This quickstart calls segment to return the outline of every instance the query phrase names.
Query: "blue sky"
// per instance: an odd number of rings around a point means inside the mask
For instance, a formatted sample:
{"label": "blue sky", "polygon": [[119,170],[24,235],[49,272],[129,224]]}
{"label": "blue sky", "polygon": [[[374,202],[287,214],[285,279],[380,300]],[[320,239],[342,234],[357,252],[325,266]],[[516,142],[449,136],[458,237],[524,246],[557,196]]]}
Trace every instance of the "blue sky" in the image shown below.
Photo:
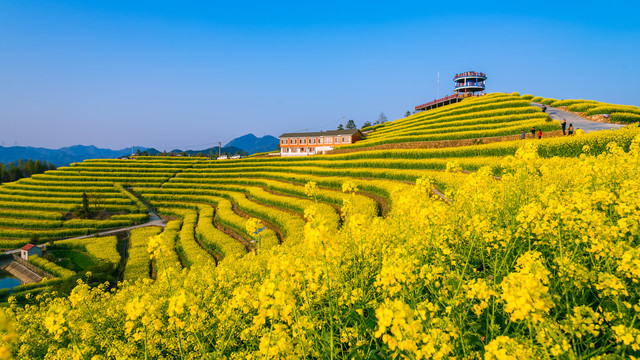
{"label": "blue sky", "polygon": [[54,1],[0,0],[0,144],[58,148],[81,143],[116,149],[136,145],[167,149],[206,148],[251,132],[258,136],[297,131],[334,129],[345,116],[359,124],[376,120],[382,111],[392,120],[436,96],[436,75],[440,72],[440,96],[453,91],[452,77],[456,72],[476,70],[488,73],[487,91],[528,93],[553,98],[584,98],[616,103],[640,105],[637,87],[640,82],[640,21],[634,18],[640,8],[635,2],[442,2],[298,1],[294,2],[136,1],[97,0],[85,1]]}

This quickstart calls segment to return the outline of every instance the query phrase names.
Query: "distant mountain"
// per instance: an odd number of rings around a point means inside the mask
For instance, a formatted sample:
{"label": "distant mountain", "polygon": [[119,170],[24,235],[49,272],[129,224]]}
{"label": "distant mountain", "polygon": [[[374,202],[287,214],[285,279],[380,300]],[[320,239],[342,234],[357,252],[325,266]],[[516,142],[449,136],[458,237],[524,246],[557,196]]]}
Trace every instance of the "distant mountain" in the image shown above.
{"label": "distant mountain", "polygon": [[[119,150],[103,149],[98,148],[92,145],[87,146],[81,145],[76,145],[57,149],[51,149],[19,146],[7,147],[0,146],[0,163],[7,163],[23,159],[29,159],[46,161],[57,166],[65,166],[75,162],[80,162],[86,159],[109,158],[116,158],[120,156],[131,155],[132,148],[127,148]],[[158,154],[157,150],[151,148],[139,147],[133,147],[134,150],[146,151],[150,154]]]}
{"label": "distant mountain", "polygon": [[[187,150],[185,151],[178,149],[171,150],[170,153],[178,154],[183,152],[190,156],[196,155],[200,153],[204,155],[204,156],[208,156],[212,155],[215,157],[217,157],[219,153],[219,147],[214,147],[201,150]],[[226,146],[222,147],[221,154],[227,153],[231,155],[234,155],[238,153],[243,153],[243,149],[233,146]]]}
{"label": "distant mountain", "polygon": [[242,149],[248,153],[248,154],[252,154],[260,152],[273,151],[277,151],[279,146],[279,139],[273,136],[267,135],[263,137],[259,138],[254,135],[252,133],[239,137],[226,144],[225,147],[233,146]]}
{"label": "distant mountain", "polygon": [[[133,152],[140,150],[140,152],[146,151],[150,155],[156,155],[161,152],[153,148],[140,147],[136,146],[118,150],[104,149],[98,148],[93,145],[86,146],[82,145],[75,145],[73,146],[56,149],[17,146],[7,147],[0,146],[0,163],[6,163],[13,162],[23,159],[28,159],[46,161],[58,167],[62,166],[66,166],[74,162],[81,162],[87,159],[106,159],[129,155]],[[279,139],[269,135],[259,138],[252,134],[247,134],[233,140],[224,146],[221,152],[233,155],[240,153],[250,154],[267,151],[278,151]],[[217,156],[219,152],[218,147],[213,147],[202,150],[191,150],[183,151],[187,154],[192,156],[201,153],[206,156],[212,155]],[[171,151],[176,154],[181,153],[183,150],[176,149]]]}

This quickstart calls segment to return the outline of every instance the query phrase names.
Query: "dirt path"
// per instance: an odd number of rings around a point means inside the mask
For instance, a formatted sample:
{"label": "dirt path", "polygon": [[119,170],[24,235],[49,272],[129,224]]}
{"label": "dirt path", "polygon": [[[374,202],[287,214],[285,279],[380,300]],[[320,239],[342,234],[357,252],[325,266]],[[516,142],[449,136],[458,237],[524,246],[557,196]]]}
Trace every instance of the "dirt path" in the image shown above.
{"label": "dirt path", "polygon": [[[625,125],[602,123],[586,119],[575,114],[552,107],[547,106],[547,112],[551,118],[562,122],[563,118],[567,123],[567,132],[570,124],[573,124],[574,130],[581,129],[586,132],[620,128],[625,126]],[[532,102],[532,106],[541,107],[541,103]]]}

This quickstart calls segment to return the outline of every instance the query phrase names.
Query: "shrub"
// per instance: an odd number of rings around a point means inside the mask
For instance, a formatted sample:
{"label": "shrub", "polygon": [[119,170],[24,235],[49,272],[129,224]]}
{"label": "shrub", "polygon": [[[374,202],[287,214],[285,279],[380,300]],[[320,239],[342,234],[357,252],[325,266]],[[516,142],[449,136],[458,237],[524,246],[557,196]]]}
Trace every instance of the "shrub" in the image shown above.
{"label": "shrub", "polygon": [[612,122],[619,123],[636,123],[640,122],[640,116],[639,114],[629,113],[613,113],[609,115]]}
{"label": "shrub", "polygon": [[74,271],[61,267],[56,264],[38,256],[38,255],[29,256],[29,262],[32,264],[45,271],[55,276],[62,278],[66,278],[75,275]]}
{"label": "shrub", "polygon": [[577,103],[569,106],[569,111],[576,112],[584,112],[588,110],[596,107],[600,105],[598,103],[586,102],[580,102],[582,103]]}
{"label": "shrub", "polygon": [[592,108],[588,110],[585,114],[587,116],[601,114],[610,114],[618,112],[619,113],[625,113],[640,114],[640,108],[633,106],[617,105],[603,104],[603,105]]}
{"label": "shrub", "polygon": [[569,106],[574,104],[583,103],[596,103],[598,102],[592,100],[574,99],[569,99],[567,100],[558,100],[550,104],[550,106],[554,107],[565,106]]}
{"label": "shrub", "polygon": [[518,92],[513,92],[509,95],[513,96],[517,96],[520,97],[520,93]]}
{"label": "shrub", "polygon": [[548,105],[553,104],[551,103],[558,101],[555,99],[550,98],[546,98],[539,101],[543,104]]}
{"label": "shrub", "polygon": [[537,96],[539,97],[535,97],[530,100],[533,102],[539,102],[543,100],[543,97]]}
{"label": "shrub", "polygon": [[524,94],[526,95],[522,95],[521,98],[525,100],[530,100],[534,98],[534,95],[528,94]]}

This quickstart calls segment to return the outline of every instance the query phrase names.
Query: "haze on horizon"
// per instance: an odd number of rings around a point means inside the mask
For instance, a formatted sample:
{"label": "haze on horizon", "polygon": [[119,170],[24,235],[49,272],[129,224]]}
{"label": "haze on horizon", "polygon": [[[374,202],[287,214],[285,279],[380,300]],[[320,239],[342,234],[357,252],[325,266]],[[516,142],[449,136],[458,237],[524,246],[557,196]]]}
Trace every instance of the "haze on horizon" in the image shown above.
{"label": "haze on horizon", "polygon": [[417,105],[436,98],[436,75],[440,73],[440,97],[453,91],[452,77],[457,72],[476,70],[488,73],[487,92],[517,92],[556,98],[582,98],[640,106],[637,86],[640,82],[640,23],[631,17],[640,7],[636,2],[536,2],[535,7],[518,2],[458,2],[454,3],[357,1],[353,2],[225,2],[191,1],[186,4],[169,1],[49,1],[7,0],[0,2],[0,144],[55,148],[80,144],[116,149],[139,145],[163,150],[208,148],[248,133],[260,136],[307,130],[332,130],[347,117],[361,126],[365,121],[375,121],[383,111],[392,121]]}

